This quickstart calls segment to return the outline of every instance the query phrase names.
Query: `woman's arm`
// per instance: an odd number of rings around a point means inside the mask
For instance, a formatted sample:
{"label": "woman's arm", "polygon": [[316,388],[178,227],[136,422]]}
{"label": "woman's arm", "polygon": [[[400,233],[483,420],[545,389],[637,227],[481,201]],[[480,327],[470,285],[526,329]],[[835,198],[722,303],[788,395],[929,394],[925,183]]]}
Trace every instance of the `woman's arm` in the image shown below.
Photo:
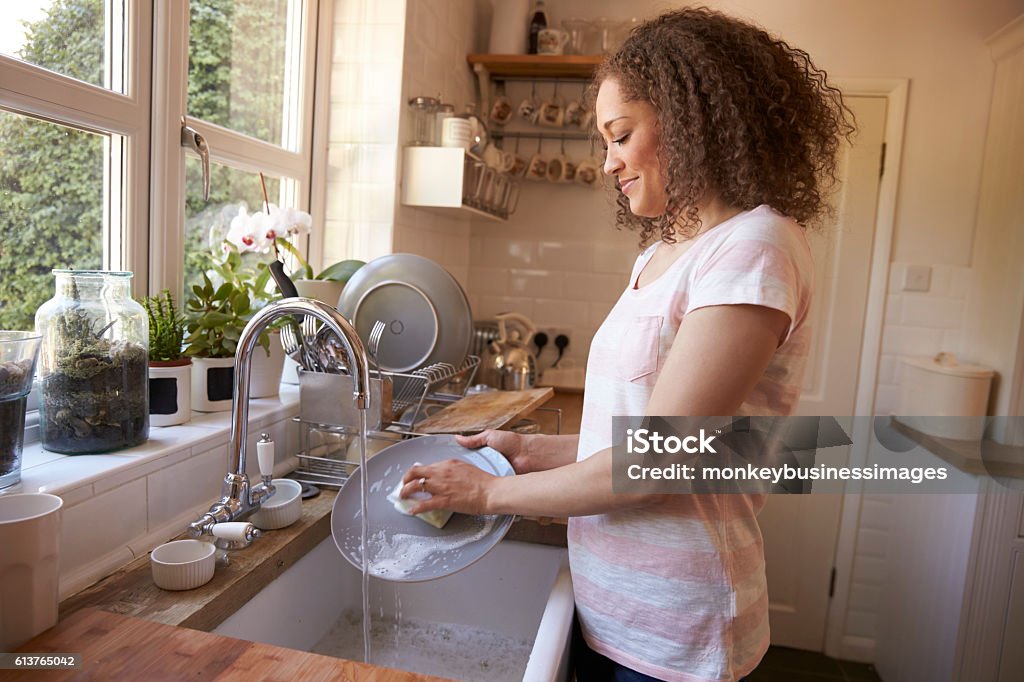
{"label": "woman's arm", "polygon": [[498,451],[508,459],[517,474],[523,474],[551,469],[575,462],[578,446],[579,435],[523,435],[508,431],[488,430],[472,436],[456,436],[457,442],[464,447],[473,449],[488,446]]}
{"label": "woman's arm", "polygon": [[[697,309],[684,317],[648,405],[647,416],[727,416],[735,413],[763,374],[788,327],[790,317],[781,311],[755,305],[723,305]],[[432,498],[419,504],[414,513],[443,508],[466,513],[509,513],[543,516],[577,516],[655,504],[665,496],[612,494],[612,462],[610,449],[596,453],[583,461],[544,471],[504,478],[491,476],[468,464],[452,460],[428,466],[413,467],[405,475],[404,497],[419,489],[421,478]]]}

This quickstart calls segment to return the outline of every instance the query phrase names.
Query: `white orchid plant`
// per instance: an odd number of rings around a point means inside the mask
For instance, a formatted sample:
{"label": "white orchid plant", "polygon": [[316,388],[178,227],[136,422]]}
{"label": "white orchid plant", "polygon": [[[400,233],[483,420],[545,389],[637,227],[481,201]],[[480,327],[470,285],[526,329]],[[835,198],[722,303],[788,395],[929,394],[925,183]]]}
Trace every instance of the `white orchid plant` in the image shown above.
{"label": "white orchid plant", "polygon": [[314,276],[313,268],[290,240],[294,236],[307,234],[311,231],[312,219],[309,213],[289,208],[280,208],[273,204],[268,204],[268,212],[249,213],[243,204],[232,220],[224,244],[225,252],[233,247],[241,253],[267,254],[273,252],[276,258],[280,249],[293,256],[299,267],[291,274],[292,278],[326,280],[346,282],[355,271],[365,263],[359,260],[345,260],[333,264]]}
{"label": "white orchid plant", "polygon": [[245,205],[240,206],[238,213],[231,221],[229,229],[225,239],[242,253],[252,252],[259,254],[267,254],[275,249],[275,243],[279,246],[284,242],[291,246],[287,240],[292,237],[310,233],[312,226],[312,219],[310,213],[290,208],[280,208],[274,204],[270,203],[267,211],[249,213]]}

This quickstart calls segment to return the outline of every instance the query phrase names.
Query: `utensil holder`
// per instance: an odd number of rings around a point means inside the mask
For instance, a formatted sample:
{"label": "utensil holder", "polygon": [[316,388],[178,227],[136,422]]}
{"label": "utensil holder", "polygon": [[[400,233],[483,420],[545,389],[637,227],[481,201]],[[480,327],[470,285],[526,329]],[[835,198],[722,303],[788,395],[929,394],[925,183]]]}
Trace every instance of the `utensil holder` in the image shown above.
{"label": "utensil holder", "polygon": [[[352,399],[353,381],[349,375],[302,371],[298,372],[300,392],[300,412],[296,420],[300,425],[299,467],[296,471],[296,480],[322,486],[341,486],[359,465],[345,457],[353,438],[359,435],[359,416]],[[381,442],[415,436],[411,431],[426,402],[450,403],[462,397],[472,382],[480,363],[479,356],[469,355],[459,368],[443,363],[422,368],[410,373],[377,372],[371,377],[370,406],[367,418],[368,449],[379,449]],[[400,431],[384,430],[399,413],[409,426]]]}

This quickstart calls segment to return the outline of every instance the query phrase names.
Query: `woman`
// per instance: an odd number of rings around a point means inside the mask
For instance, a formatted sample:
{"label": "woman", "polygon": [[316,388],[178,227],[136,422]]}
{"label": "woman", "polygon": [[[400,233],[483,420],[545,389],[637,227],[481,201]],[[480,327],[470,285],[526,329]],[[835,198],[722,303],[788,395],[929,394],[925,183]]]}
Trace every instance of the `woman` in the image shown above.
{"label": "woman", "polygon": [[575,654],[577,680],[736,680],[754,669],[768,647],[768,606],[761,535],[755,518],[765,502],[762,495],[629,495],[612,493],[612,415],[787,415],[796,407],[809,338],[812,261],[802,228],[828,212],[823,196],[834,179],[836,153],[842,138],[853,132],[841,97],[804,53],[746,23],[700,7],[670,12],[640,26],[596,74],[596,124],[608,150],[603,170],[616,179],[619,225],[639,230],[641,245],[655,240],[636,260],[629,284],[592,341],[580,436],[525,436],[493,430],[459,441],[467,447],[491,446],[509,458],[518,476],[498,479],[457,460],[412,468],[405,476],[404,496],[421,489],[433,495],[413,512],[442,508],[471,513],[497,513],[570,517],[568,539],[581,640]]}

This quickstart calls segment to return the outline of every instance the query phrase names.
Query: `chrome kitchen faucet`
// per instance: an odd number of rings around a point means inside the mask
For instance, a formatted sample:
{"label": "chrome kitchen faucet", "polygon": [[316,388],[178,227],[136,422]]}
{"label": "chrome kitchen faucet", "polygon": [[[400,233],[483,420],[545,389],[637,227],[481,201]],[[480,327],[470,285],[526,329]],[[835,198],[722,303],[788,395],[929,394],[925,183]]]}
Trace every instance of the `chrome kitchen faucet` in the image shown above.
{"label": "chrome kitchen faucet", "polygon": [[260,505],[274,493],[272,463],[268,472],[261,469],[261,483],[251,487],[246,472],[246,443],[251,356],[259,337],[275,319],[290,315],[308,315],[319,319],[341,340],[353,381],[353,398],[357,409],[364,411],[370,407],[369,368],[366,349],[351,323],[333,307],[313,299],[294,297],[271,303],[254,315],[242,332],[237,346],[234,367],[234,389],[229,449],[231,467],[224,480],[221,498],[211,506],[209,510],[189,525],[188,534],[197,538],[205,534],[213,534],[213,525],[239,520],[259,509]]}

